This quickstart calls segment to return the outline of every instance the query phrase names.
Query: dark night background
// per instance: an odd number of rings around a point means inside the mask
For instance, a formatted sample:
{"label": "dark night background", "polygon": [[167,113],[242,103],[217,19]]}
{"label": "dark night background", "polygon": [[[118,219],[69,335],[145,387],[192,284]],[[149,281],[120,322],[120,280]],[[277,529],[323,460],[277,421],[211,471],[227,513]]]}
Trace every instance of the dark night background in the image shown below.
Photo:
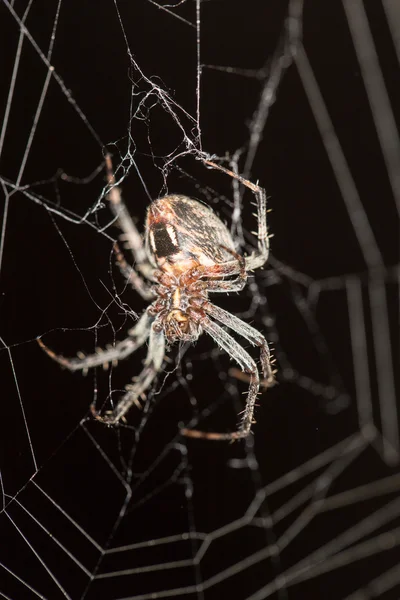
{"label": "dark night background", "polygon": [[[260,397],[252,439],[247,443],[227,444],[181,439],[178,428],[197,416],[202,430],[233,431],[247,386],[229,376],[230,359],[216,349],[212,340],[203,336],[176,368],[177,348],[172,350],[161,392],[150,396],[143,416],[132,408],[126,428],[107,429],[90,418],[87,408],[94,399],[101,407],[110,391],[116,400],[127,382],[140,370],[144,352],[139,352],[109,373],[100,370],[85,377],[63,371],[40,350],[35,340],[39,335],[55,351],[67,357],[122,338],[146,304],[125,285],[113,261],[112,242],[119,234],[117,228],[102,229],[111,219],[106,206],[91,214],[105,182],[101,167],[104,147],[113,154],[115,166],[131,166],[128,150],[137,164],[122,183],[124,200],[141,228],[149,198],[173,191],[202,199],[230,222],[232,190],[230,178],[208,170],[190,154],[173,162],[165,182],[161,169],[167,160],[185,150],[182,131],[154,95],[136,112],[152,81],[190,114],[196,115],[196,30],[145,0],[117,2],[130,50],[143,75],[132,66],[114,2],[62,2],[51,61],[65,88],[50,80],[20,185],[28,187],[9,198],[0,279],[1,392],[0,461],[4,506],[0,516],[0,592],[1,598],[163,598],[149,594],[177,588],[169,597],[216,599],[273,598],[277,600],[399,598],[399,581],[378,595],[366,586],[399,562],[398,539],[393,533],[392,543],[371,542],[372,551],[362,559],[344,556],[341,566],[310,556],[364,519],[373,524],[378,510],[390,515],[389,503],[396,501],[396,486],[378,495],[378,480],[397,482],[396,448],[390,460],[382,455],[379,437],[362,447],[357,408],[347,284],[361,284],[374,422],[379,431],[384,400],[372,348],[377,343],[370,315],[372,274],[357,241],[296,65],[292,65],[285,74],[258,147],[251,174],[268,192],[272,255],[268,268],[253,275],[255,284],[239,295],[214,297],[215,303],[245,318],[264,333],[276,351],[279,385]],[[397,339],[395,267],[397,262],[398,214],[343,5],[340,1],[304,2],[303,44],[383,259],[392,346]],[[200,117],[203,151],[222,156],[248,144],[251,120],[265,82],[258,75],[279,49],[287,2],[210,0],[201,3],[201,61],[203,65]],[[2,191],[10,193],[23,161],[32,123],[48,70],[25,35],[0,163]],[[368,0],[364,5],[395,119],[399,118],[400,95],[398,58],[381,1]],[[4,115],[20,33],[19,23],[28,3],[0,1],[0,113]],[[47,52],[57,3],[35,0],[24,25],[42,51]],[[393,509],[393,516],[355,539],[355,544],[398,528],[400,509]],[[193,559],[225,524],[230,529],[216,536],[199,563],[149,570],[149,566]],[[290,580],[291,567],[309,559],[310,578]],[[244,195],[243,222],[246,232],[254,230],[250,195]],[[343,492],[351,496],[339,509],[323,510],[327,498]],[[317,469],[317,457],[353,434],[352,442],[332,451],[332,459]],[[195,24],[195,2],[189,1],[175,9],[180,16]],[[194,139],[194,123],[174,107],[187,135]],[[365,486],[365,500],[350,495],[359,486]],[[240,571],[240,563],[259,553],[260,557]],[[232,566],[232,573],[216,583],[212,579]],[[139,545],[116,553],[108,549],[133,544]],[[313,574],[313,561],[326,571]],[[129,312],[112,300],[117,295]],[[61,180],[61,171],[77,181]],[[74,102],[86,117],[76,114]]]}

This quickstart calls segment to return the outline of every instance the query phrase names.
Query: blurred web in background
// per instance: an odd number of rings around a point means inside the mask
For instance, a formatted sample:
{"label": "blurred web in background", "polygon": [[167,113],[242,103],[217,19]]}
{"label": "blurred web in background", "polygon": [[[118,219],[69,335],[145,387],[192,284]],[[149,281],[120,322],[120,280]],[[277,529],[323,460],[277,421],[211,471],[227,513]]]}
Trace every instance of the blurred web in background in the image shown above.
{"label": "blurred web in background", "polygon": [[[134,7],[115,2],[92,10],[77,3],[54,2],[44,10],[38,2],[2,2],[0,8],[5,61],[1,85],[0,181],[5,200],[0,245],[2,371],[1,492],[0,594],[5,598],[219,598],[227,596],[250,599],[319,597],[352,600],[399,597],[400,485],[398,419],[395,374],[398,322],[398,259],[396,243],[400,194],[399,141],[394,107],[398,106],[400,15],[395,2],[372,3],[353,0],[333,3],[246,3],[246,12],[228,2],[143,3]],[[121,338],[145,307],[115,270],[112,242],[118,236],[105,202],[103,153],[110,150],[126,202],[141,225],[149,200],[170,190],[202,198],[227,220],[238,242],[250,252],[254,225],[249,197],[230,179],[204,169],[201,152],[229,156],[232,167],[266,187],[271,197],[272,254],[268,269],[255,274],[246,293],[217,302],[266,333],[276,351],[279,385],[260,397],[254,438],[234,446],[190,441],[178,435],[182,423],[220,431],[233,429],[246,389],[223,354],[207,338],[182,353],[176,348],[142,414],[132,409],[126,426],[112,430],[93,422],[87,411],[92,401],[105,408],[118,398],[125,383],[140,370],[142,354],[106,373],[99,370],[84,379],[62,371],[40,351],[34,338],[41,336],[54,350],[69,356]]]}

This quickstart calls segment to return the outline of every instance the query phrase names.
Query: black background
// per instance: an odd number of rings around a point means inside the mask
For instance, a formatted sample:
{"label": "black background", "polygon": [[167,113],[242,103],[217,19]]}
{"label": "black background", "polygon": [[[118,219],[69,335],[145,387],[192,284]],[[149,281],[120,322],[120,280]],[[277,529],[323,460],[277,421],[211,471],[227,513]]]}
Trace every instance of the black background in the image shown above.
{"label": "black background", "polygon": [[[68,357],[121,338],[145,305],[123,282],[113,263],[112,242],[118,235],[116,228],[100,229],[110,221],[106,206],[88,216],[102,192],[103,172],[84,184],[83,179],[100,167],[105,146],[113,155],[116,166],[128,166],[127,149],[133,152],[140,178],[133,167],[121,186],[127,205],[141,227],[149,200],[169,190],[191,195],[210,203],[229,223],[231,180],[208,170],[190,154],[174,162],[165,181],[160,167],[185,149],[182,132],[153,94],[140,118],[129,120],[150,85],[131,64],[114,3],[62,2],[51,63],[74,101],[51,80],[21,182],[28,189],[10,196],[1,275],[2,398],[1,463],[6,506],[1,519],[3,545],[0,561],[49,599],[63,596],[39,558],[73,598],[117,598],[200,584],[246,557],[275,544],[298,516],[302,524],[309,514],[302,503],[290,516],[272,525],[268,517],[316,479],[316,473],[272,493],[257,506],[258,528],[246,522],[250,503],[283,476],[359,430],[344,275],[355,274],[355,281],[362,281],[365,306],[370,304],[367,285],[371,275],[356,239],[314,118],[295,65],[286,72],[257,152],[251,176],[268,190],[272,239],[270,268],[254,276],[269,305],[260,306],[248,319],[272,341],[276,353],[279,385],[260,397],[254,435],[248,443],[229,444],[180,439],[179,427],[197,416],[202,429],[232,431],[247,387],[226,375],[231,363],[204,335],[186,354],[181,367],[175,369],[177,349],[173,349],[161,393],[150,397],[144,418],[133,408],[126,428],[108,429],[90,419],[87,408],[94,399],[102,406],[111,387],[114,399],[141,366],[141,352],[109,373],[72,375],[48,359],[34,341],[40,335],[50,348]],[[305,2],[303,43],[387,268],[396,264],[397,214],[364,86],[341,2]],[[264,84],[254,74],[267,65],[279,46],[287,3],[257,2],[204,2],[201,6],[201,63],[234,68],[232,73],[205,66],[202,77],[200,111],[203,149],[211,154],[231,153],[248,142],[250,122]],[[121,1],[117,3],[129,47],[144,76],[163,89],[192,116],[196,111],[196,31],[150,3]],[[201,592],[181,593],[184,598],[247,598],[357,522],[370,516],[392,498],[385,496],[312,516],[311,520],[275,558],[269,556]],[[25,36],[6,135],[0,173],[6,185],[16,182],[47,69]],[[301,583],[288,582],[262,598],[345,598],[396,563],[397,547]],[[364,3],[393,108],[399,105],[399,74],[395,51],[380,1]],[[334,474],[329,496],[367,484],[396,472],[371,445],[341,475]],[[147,541],[187,532],[208,534],[238,520],[241,526],[212,543],[200,565],[145,573],[140,567],[195,557],[201,539],[150,545]],[[1,56],[1,109],[4,113],[20,29],[7,3],[0,3]],[[48,46],[56,3],[35,2],[25,27],[44,52]],[[104,549],[143,542],[144,547],[106,556],[92,548],[55,506],[59,506]],[[0,593],[13,599],[38,597],[3,568],[0,572]],[[333,278],[337,289],[322,292],[315,308],[307,299],[307,287],[297,281],[302,273],[307,283]],[[250,289],[235,297],[217,297],[216,303],[240,315],[249,309],[254,292]],[[49,532],[93,574],[139,568],[126,575],[88,581],[89,577],[48,537]],[[303,389],[297,377],[291,380],[289,369],[322,385],[321,395]],[[377,382],[371,353],[371,387],[377,427],[380,421]],[[254,229],[249,196],[245,194],[244,225],[247,231]],[[196,6],[188,1],[177,13],[194,24]],[[188,136],[193,139],[193,124],[177,110]],[[38,472],[32,458],[21,409],[23,405]],[[55,175],[61,171],[82,182],[65,182]],[[74,108],[74,102],[86,116],[95,137]],[[332,455],[339,472],[343,459],[339,450]],[[371,324],[366,322],[369,348],[373,347]],[[131,461],[132,479],[125,473],[123,461]],[[26,6],[17,2],[13,9],[21,17]],[[112,301],[117,294],[131,314]],[[390,296],[390,317],[395,311],[395,298]],[[282,264],[292,268],[293,276],[282,271]],[[398,597],[394,588],[384,598]],[[43,529],[27,515],[30,510]],[[46,501],[39,487],[52,499]],[[395,342],[396,322],[391,330]]]}

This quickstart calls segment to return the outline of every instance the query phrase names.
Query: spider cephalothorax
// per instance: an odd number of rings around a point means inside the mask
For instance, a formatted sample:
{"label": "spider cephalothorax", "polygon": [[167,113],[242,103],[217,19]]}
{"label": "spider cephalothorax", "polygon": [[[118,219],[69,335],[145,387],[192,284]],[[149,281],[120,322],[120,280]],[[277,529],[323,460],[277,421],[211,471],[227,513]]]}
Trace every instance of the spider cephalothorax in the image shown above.
{"label": "spider cephalothorax", "polygon": [[268,345],[263,335],[240,319],[210,302],[209,293],[236,292],[242,290],[247,280],[247,272],[265,264],[269,251],[266,221],[266,196],[262,188],[210,161],[204,161],[207,165],[225,172],[252,190],[257,199],[258,237],[258,249],[246,258],[238,254],[228,229],[212,210],[200,202],[182,195],[168,195],[151,203],[148,210],[143,241],[122,201],[119,189],[115,184],[110,157],[106,156],[109,190],[108,197],[119,226],[123,231],[122,238],[133,253],[135,268],[129,266],[116,245],[117,262],[122,273],[140,295],[151,303],[124,340],[105,350],[89,356],[70,359],[57,355],[39,340],[40,344],[52,358],[71,371],[85,371],[95,366],[114,364],[128,356],[148,340],[148,352],[142,372],[126,388],[126,392],[110,414],[100,416],[93,406],[92,411],[96,418],[111,425],[119,422],[133,405],[140,406],[139,400],[149,388],[162,367],[165,354],[165,342],[170,344],[180,341],[193,342],[204,332],[210,335],[239,365],[249,377],[249,391],[244,412],[238,430],[232,433],[206,433],[191,429],[184,429],[183,433],[188,436],[219,440],[230,440],[245,437],[250,433],[259,385],[259,372],[256,364],[248,353],[221,325],[234,331],[252,344],[260,348],[261,368],[267,384],[272,384],[274,380]]}
{"label": "spider cephalothorax", "polygon": [[192,342],[196,340],[202,332],[200,321],[202,314],[201,307],[208,299],[205,283],[200,280],[197,267],[194,267],[184,274],[175,276],[158,271],[153,275],[160,285],[154,285],[153,290],[157,298],[147,310],[150,315],[156,317],[155,326],[158,330],[163,330],[167,341],[172,344],[177,341],[187,341]]}

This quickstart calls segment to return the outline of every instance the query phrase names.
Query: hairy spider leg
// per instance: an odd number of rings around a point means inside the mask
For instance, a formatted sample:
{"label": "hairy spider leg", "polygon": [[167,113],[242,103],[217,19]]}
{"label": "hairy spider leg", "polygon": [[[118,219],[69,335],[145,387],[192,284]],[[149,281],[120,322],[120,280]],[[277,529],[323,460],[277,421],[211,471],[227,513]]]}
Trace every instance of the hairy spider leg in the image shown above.
{"label": "hairy spider leg", "polygon": [[203,330],[209,334],[220,347],[236,361],[244,372],[248,374],[250,378],[249,389],[243,416],[238,430],[231,433],[204,432],[199,430],[184,428],[180,432],[187,437],[198,438],[220,441],[229,440],[235,440],[249,436],[253,419],[254,409],[259,388],[259,376],[257,366],[255,362],[252,358],[236,341],[232,336],[227,333],[217,324],[207,317],[203,317],[201,323]]}
{"label": "hairy spider leg", "polygon": [[260,348],[260,357],[263,374],[265,381],[265,385],[272,386],[275,382],[273,370],[271,364],[271,357],[269,347],[267,341],[263,335],[255,329],[234,315],[223,309],[211,303],[205,303],[202,307],[208,314],[246,339],[252,344]]}
{"label": "hairy spider leg", "polygon": [[[237,292],[242,290],[246,284],[247,280],[247,274],[245,268],[245,258],[226,246],[220,245],[224,250],[233,255],[236,259],[236,264],[232,263],[218,263],[214,265],[210,266],[197,265],[193,268],[188,270],[181,277],[181,283],[184,285],[193,278],[204,279],[204,289],[208,292],[218,293]],[[238,274],[237,278],[229,280],[219,278],[225,277]],[[228,267],[224,266],[228,264]]]}
{"label": "hairy spider leg", "polygon": [[126,386],[126,392],[123,397],[119,400],[113,411],[109,414],[102,416],[97,412],[95,407],[92,403],[91,410],[96,419],[110,425],[114,425],[118,423],[130,409],[134,404],[141,408],[139,399],[144,392],[149,388],[161,369],[165,354],[165,338],[162,329],[159,329],[156,321],[154,321],[151,326],[148,351],[147,356],[144,362],[144,367],[138,376],[133,379],[133,383]]}
{"label": "hairy spider leg", "polygon": [[129,265],[126,260],[117,243],[114,243],[113,249],[116,257],[118,267],[121,273],[126,279],[129,284],[142,296],[142,298],[148,301],[153,301],[156,297],[151,286],[137,273],[133,266]]}
{"label": "hairy spider leg", "polygon": [[[228,280],[221,279],[219,280],[205,280],[207,292],[221,293],[222,292],[236,292],[240,291],[245,287],[247,280],[247,275],[244,257],[232,250],[224,246],[223,247],[226,251],[234,256],[237,261],[239,269],[238,277],[234,279]],[[212,273],[209,268],[205,267],[205,271],[201,276],[207,278],[215,276],[215,268]],[[225,277],[226,273],[224,273]]]}
{"label": "hairy spider leg", "polygon": [[80,371],[87,372],[89,369],[100,366],[107,368],[110,363],[114,365],[127,357],[145,343],[149,335],[151,322],[154,320],[145,312],[133,328],[128,331],[129,336],[124,340],[105,350],[100,349],[94,354],[83,356],[83,355],[76,358],[66,358],[55,353],[45,345],[39,337],[37,340],[42,349],[55,361],[64,367],[71,371]]}
{"label": "hairy spider leg", "polygon": [[218,164],[208,160],[204,160],[204,163],[214,169],[220,170],[240,182],[253,192],[256,197],[257,203],[257,217],[258,229],[257,233],[258,243],[258,251],[252,253],[249,257],[245,257],[246,265],[246,271],[250,270],[254,270],[264,265],[268,259],[269,253],[269,239],[266,219],[267,209],[266,194],[264,189],[242,177],[236,173],[219,165]]}
{"label": "hairy spider leg", "polygon": [[[115,181],[115,177],[112,166],[111,156],[108,153],[105,158],[107,173],[107,180],[109,188],[107,195],[111,210],[117,219],[117,224],[124,233],[119,238],[124,241],[127,248],[131,249],[136,268],[147,280],[154,281],[153,275],[155,270],[153,266],[149,262],[142,238],[133,221],[122,199],[120,189]],[[152,297],[151,290],[151,286],[138,275],[133,267],[129,274],[129,282],[138,293],[146,299]],[[127,276],[126,264],[124,261],[121,252],[117,258],[117,263],[125,277]],[[134,270],[135,275],[131,274]]]}

